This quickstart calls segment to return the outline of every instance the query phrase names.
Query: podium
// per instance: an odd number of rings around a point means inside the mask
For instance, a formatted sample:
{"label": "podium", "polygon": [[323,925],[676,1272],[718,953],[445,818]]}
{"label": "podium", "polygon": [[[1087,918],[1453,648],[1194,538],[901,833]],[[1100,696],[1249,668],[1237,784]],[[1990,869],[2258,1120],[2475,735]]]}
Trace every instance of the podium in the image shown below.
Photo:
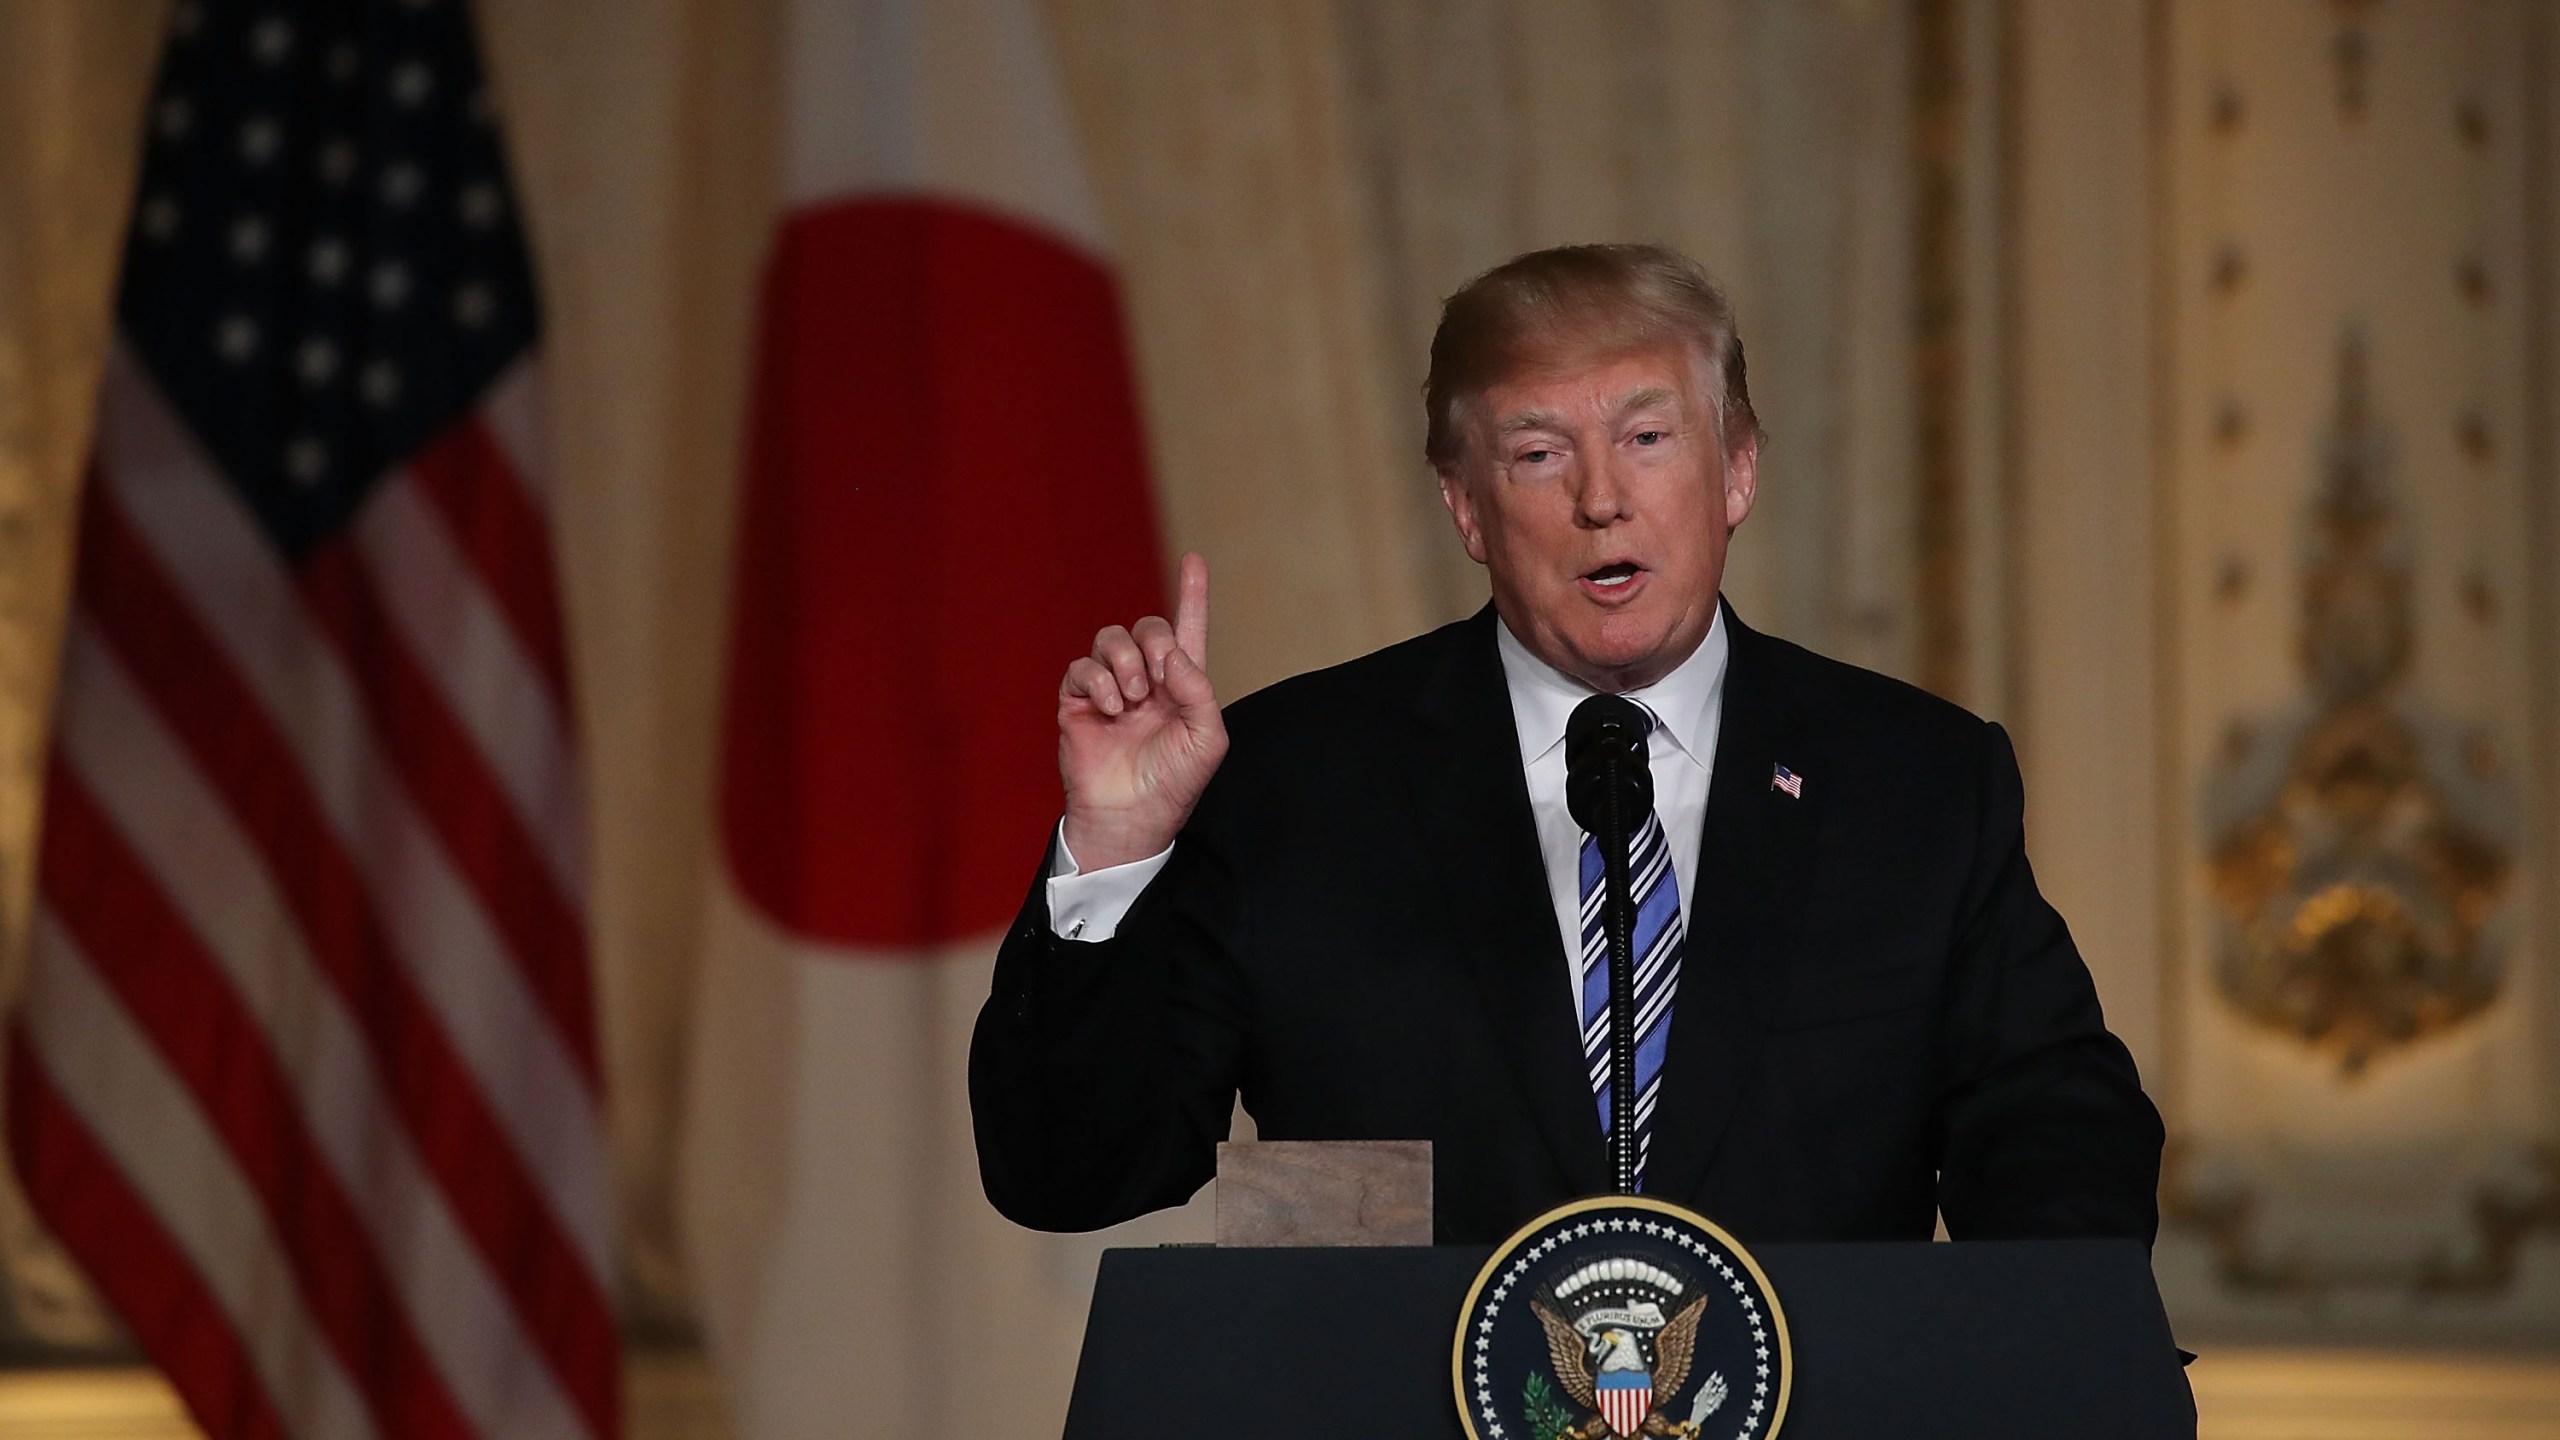
{"label": "podium", "polygon": [[[1787,1315],[1796,1379],[1779,1440],[2049,1440],[2192,1440],[2196,1414],[2143,1246],[2129,1240],[1755,1245],[1753,1250]],[[1463,1440],[1452,1390],[1452,1349],[1461,1301],[1490,1249],[1473,1247],[1253,1249],[1178,1246],[1104,1254],[1064,1433],[1067,1440],[1167,1440],[1213,1433],[1225,1440]]]}

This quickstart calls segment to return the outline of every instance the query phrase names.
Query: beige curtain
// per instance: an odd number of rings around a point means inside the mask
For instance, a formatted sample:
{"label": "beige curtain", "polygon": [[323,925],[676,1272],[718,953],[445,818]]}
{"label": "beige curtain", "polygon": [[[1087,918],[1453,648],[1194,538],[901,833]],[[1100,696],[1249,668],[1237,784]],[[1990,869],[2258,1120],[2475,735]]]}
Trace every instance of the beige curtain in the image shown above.
{"label": "beige curtain", "polygon": [[[1762,463],[1761,501],[1733,559],[1727,593],[1752,622],[1869,665],[1908,674],[1914,662],[1907,358],[1909,277],[1908,4],[1767,3],[1763,0],[1400,0],[1339,5],[1336,43],[1350,73],[1357,168],[1368,199],[1367,268],[1379,278],[1372,326],[1396,400],[1399,446],[1419,451],[1417,392],[1439,298],[1473,274],[1527,248],[1601,238],[1664,240],[1699,258],[1726,284],[1739,309],[1755,402],[1774,439]],[[1421,538],[1409,565],[1430,580],[1434,614],[1457,614],[1481,601],[1482,581],[1441,536],[1435,497],[1412,491]]]}
{"label": "beige curtain", "polygon": [[[110,318],[109,301],[137,151],[143,98],[163,8],[153,1],[12,0],[0,8],[0,1000],[14,993],[33,880],[32,849],[70,558],[71,523]],[[74,1269],[36,1233],[11,1180],[0,1179],[0,1262],[6,1263],[17,1328],[69,1343],[95,1342],[108,1332]]]}

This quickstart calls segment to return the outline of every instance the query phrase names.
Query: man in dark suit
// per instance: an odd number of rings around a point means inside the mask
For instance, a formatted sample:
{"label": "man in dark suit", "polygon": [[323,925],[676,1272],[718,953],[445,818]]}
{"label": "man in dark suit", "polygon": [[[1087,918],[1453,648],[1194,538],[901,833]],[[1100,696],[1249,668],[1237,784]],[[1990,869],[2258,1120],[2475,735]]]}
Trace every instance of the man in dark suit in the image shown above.
{"label": "man in dark suit", "polygon": [[2061,921],[2036,891],[2024,854],[2019,770],[2001,730],[1912,688],[1749,631],[1718,598],[1727,538],[1752,507],[1760,436],[1728,307],[1690,261],[1655,247],[1591,246],[1531,253],[1482,276],[1449,300],[1432,350],[1428,451],[1463,544],[1490,571],[1493,603],[1473,618],[1219,708],[1204,671],[1207,571],[1186,556],[1175,618],[1107,629],[1065,675],[1059,712],[1066,808],[1045,869],[1003,946],[972,1050],[971,1093],[983,1179],[996,1207],[1027,1226],[1087,1230],[1185,1200],[1209,1175],[1238,1093],[1266,1139],[1430,1139],[1440,1239],[1491,1242],[1555,1203],[1608,1189],[1605,966],[1592,917],[1598,861],[1562,799],[1564,726],[1588,696],[1622,694],[1642,707],[1657,813],[1638,838],[1638,1132],[1645,1192],[1694,1207],[1748,1240],[1927,1238],[1940,1212],[1953,1236],[2153,1235],[2161,1127]]}

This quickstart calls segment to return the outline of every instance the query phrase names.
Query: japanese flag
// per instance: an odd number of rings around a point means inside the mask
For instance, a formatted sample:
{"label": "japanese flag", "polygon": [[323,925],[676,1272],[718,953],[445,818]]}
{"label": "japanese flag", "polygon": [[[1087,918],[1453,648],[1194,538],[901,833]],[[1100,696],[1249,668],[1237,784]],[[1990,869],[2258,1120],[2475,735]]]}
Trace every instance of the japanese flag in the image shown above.
{"label": "japanese flag", "polygon": [[785,154],[789,197],[767,260],[736,558],[714,903],[690,1086],[683,1203],[699,1299],[740,1432],[749,1437],[1056,1432],[1063,1411],[1096,1246],[1020,1231],[991,1212],[978,1187],[964,1087],[965,1049],[999,936],[1029,888],[1059,806],[1055,714],[1058,679],[1100,626],[1162,611],[1161,562],[1117,287],[1039,15],[1021,0],[794,0],[788,7]]}

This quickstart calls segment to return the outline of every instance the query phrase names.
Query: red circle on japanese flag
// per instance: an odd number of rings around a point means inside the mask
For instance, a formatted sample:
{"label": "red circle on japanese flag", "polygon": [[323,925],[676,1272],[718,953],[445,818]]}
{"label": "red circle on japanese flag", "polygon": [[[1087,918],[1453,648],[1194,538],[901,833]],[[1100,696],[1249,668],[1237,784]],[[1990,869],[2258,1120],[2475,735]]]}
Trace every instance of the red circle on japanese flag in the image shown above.
{"label": "red circle on japanese flag", "polygon": [[1110,273],[1080,249],[1026,224],[946,201],[871,197],[805,208],[784,223],[768,272],[737,549],[721,799],[723,847],[736,884],[773,921],[807,940],[879,947],[924,946],[999,929],[1022,903],[1060,805],[1055,720],[1058,679],[1100,627],[1163,611],[1161,561],[1116,286]]}

